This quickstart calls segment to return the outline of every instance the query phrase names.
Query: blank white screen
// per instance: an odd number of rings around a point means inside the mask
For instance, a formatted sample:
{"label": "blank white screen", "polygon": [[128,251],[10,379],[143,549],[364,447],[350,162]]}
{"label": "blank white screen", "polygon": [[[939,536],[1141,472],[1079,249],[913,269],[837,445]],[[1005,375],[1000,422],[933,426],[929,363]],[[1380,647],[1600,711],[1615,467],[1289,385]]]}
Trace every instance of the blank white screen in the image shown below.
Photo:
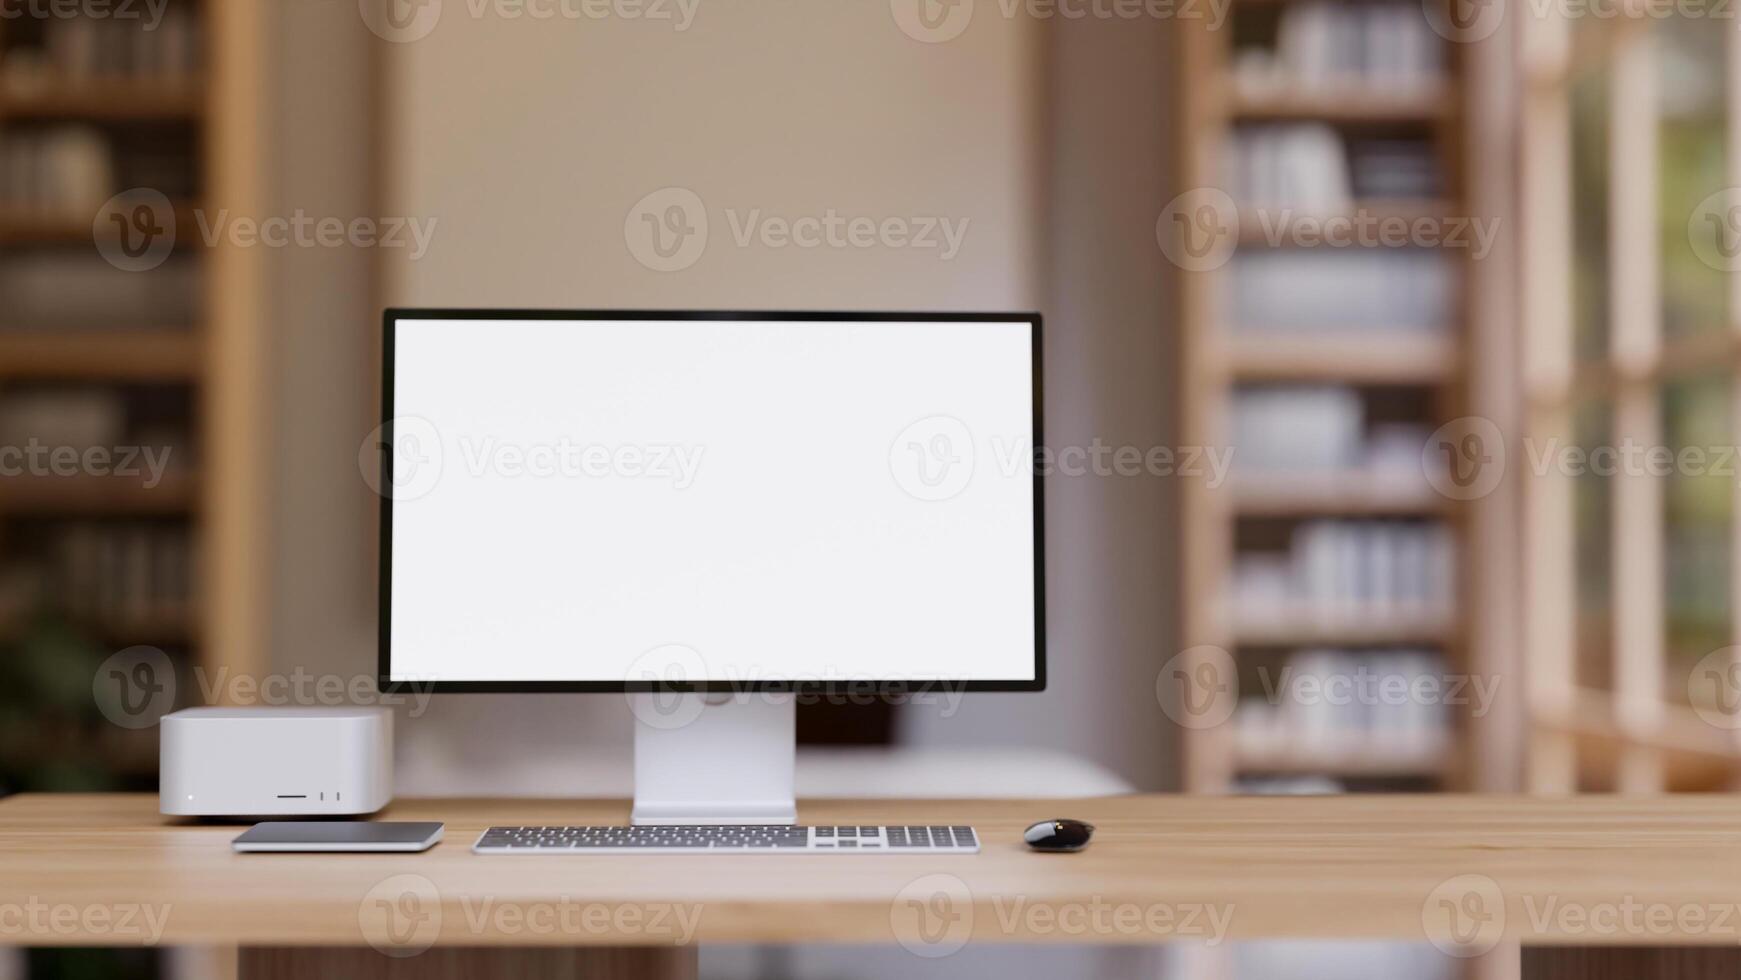
{"label": "blank white screen", "polygon": [[397,324],[393,407],[396,464],[391,543],[391,679],[448,681],[802,680],[1033,680],[1035,656],[1031,326],[1025,322],[606,321],[401,319]]}

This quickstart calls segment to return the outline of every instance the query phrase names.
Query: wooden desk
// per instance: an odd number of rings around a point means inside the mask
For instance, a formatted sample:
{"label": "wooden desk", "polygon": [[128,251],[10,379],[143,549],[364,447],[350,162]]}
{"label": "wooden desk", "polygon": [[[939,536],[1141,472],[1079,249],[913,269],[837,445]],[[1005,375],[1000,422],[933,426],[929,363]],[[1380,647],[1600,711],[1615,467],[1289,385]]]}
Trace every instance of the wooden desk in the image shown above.
{"label": "wooden desk", "polygon": [[[237,855],[228,848],[237,827],[173,823],[157,815],[154,796],[26,795],[0,801],[0,942],[29,945],[102,944],[241,945],[245,974],[301,976],[348,956],[346,969],[389,975],[414,959],[420,976],[442,961],[463,974],[469,958],[526,954],[500,948],[544,947],[566,966],[540,968],[550,976],[620,964],[639,975],[687,976],[695,943],[898,943],[925,957],[944,954],[966,942],[1143,944],[1301,937],[1428,940],[1453,953],[1515,955],[1515,944],[1567,952],[1526,952],[1525,965],[1536,976],[1598,975],[1610,947],[1665,947],[1628,966],[1628,975],[1689,975],[1687,963],[1741,967],[1741,798],[1713,796],[1544,799],[1434,795],[1301,798],[1123,797],[1076,801],[803,801],[804,823],[972,823],[986,842],[982,855],[961,857],[769,856],[474,856],[467,848],[487,825],[625,822],[628,805],[619,801],[402,800],[382,817],[446,821],[445,842],[422,855]],[[1086,819],[1100,827],[1092,848],[1078,855],[1033,854],[1019,843],[1019,830],[1036,819],[1058,815]]]}

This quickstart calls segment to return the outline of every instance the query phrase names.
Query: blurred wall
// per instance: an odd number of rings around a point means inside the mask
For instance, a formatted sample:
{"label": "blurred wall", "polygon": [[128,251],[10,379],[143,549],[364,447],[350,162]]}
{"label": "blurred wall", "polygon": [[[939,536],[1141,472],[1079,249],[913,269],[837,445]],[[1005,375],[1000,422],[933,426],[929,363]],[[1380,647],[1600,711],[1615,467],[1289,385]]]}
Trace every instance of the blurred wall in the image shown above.
{"label": "blurred wall", "polygon": [[[1161,296],[1152,228],[1162,169],[1158,26],[1105,23],[1040,25],[987,10],[953,41],[928,45],[901,33],[886,3],[700,4],[687,31],[645,21],[508,19],[451,2],[427,37],[390,44],[363,30],[354,3],[314,2],[279,6],[275,198],[284,212],[381,215],[436,222],[427,251],[288,250],[274,258],[279,363],[274,636],[276,665],[348,674],[373,670],[375,500],[358,473],[357,450],[375,420],[375,336],[379,305],[1039,309],[1047,313],[1048,441],[1164,444],[1168,423]],[[1169,635],[1165,488],[1156,481],[1078,478],[1048,487],[1052,689],[1042,695],[969,696],[956,717],[911,708],[907,738],[922,743],[1052,745],[1095,757],[1142,786],[1162,780],[1168,751],[1151,690]],[[505,741],[557,758],[583,744],[626,752],[630,728],[621,698],[453,696],[403,726],[404,752],[420,771],[451,770],[456,792],[473,773],[500,766]],[[807,249],[736,241],[751,216],[821,216],[830,210],[847,217],[942,218],[965,230],[954,257],[915,248]],[[696,193],[710,222],[707,249],[682,271],[655,272],[637,261],[625,239],[625,219],[646,193],[675,185]]]}
{"label": "blurred wall", "polygon": [[[274,449],[261,455],[272,460],[271,638],[274,669],[350,675],[373,670],[375,519],[372,496],[362,483],[357,456],[368,418],[378,413],[376,257],[370,249],[348,247],[272,249],[267,262],[275,387],[271,395],[274,430],[260,434]],[[265,121],[268,201],[275,215],[364,216],[380,213],[374,199],[376,155],[373,53],[379,42],[361,26],[356,4],[334,0],[266,4],[270,120]]]}
{"label": "blurred wall", "polygon": [[[1174,446],[1176,389],[1167,281],[1154,230],[1171,182],[1167,118],[1171,21],[1079,18],[1045,22],[1048,127],[1042,146],[1048,156],[1043,235],[1048,253],[1045,352],[1045,440],[1048,446]],[[1102,762],[1139,788],[1174,788],[1173,731],[1159,710],[1155,675],[1179,647],[1174,610],[1178,560],[1172,487],[1162,478],[1055,475],[1047,479],[1049,688],[1044,696],[994,695],[967,698],[953,720],[918,713],[915,733],[928,740],[970,743],[1057,745]]]}

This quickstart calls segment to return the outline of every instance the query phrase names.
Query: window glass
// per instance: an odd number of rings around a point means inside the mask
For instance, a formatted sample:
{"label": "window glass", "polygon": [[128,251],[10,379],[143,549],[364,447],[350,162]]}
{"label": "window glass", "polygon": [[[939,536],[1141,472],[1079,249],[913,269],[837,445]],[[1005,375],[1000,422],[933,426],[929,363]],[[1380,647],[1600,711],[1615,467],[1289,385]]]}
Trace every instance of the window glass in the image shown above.
{"label": "window glass", "polygon": [[1728,276],[1722,265],[1725,257],[1741,254],[1741,196],[1727,192],[1724,49],[1728,37],[1703,19],[1671,18],[1655,26],[1656,71],[1660,119],[1658,124],[1659,210],[1662,321],[1667,338],[1726,329]]}

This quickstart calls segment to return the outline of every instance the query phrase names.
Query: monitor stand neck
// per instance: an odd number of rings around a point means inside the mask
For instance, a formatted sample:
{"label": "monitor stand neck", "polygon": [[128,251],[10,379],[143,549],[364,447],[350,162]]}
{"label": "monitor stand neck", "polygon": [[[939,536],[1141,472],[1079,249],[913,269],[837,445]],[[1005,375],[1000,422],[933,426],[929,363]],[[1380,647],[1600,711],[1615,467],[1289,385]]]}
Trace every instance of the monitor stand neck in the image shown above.
{"label": "monitor stand neck", "polygon": [[631,694],[635,723],[633,824],[796,824],[795,789],[796,704],[790,694],[751,693],[720,695],[680,694]]}

